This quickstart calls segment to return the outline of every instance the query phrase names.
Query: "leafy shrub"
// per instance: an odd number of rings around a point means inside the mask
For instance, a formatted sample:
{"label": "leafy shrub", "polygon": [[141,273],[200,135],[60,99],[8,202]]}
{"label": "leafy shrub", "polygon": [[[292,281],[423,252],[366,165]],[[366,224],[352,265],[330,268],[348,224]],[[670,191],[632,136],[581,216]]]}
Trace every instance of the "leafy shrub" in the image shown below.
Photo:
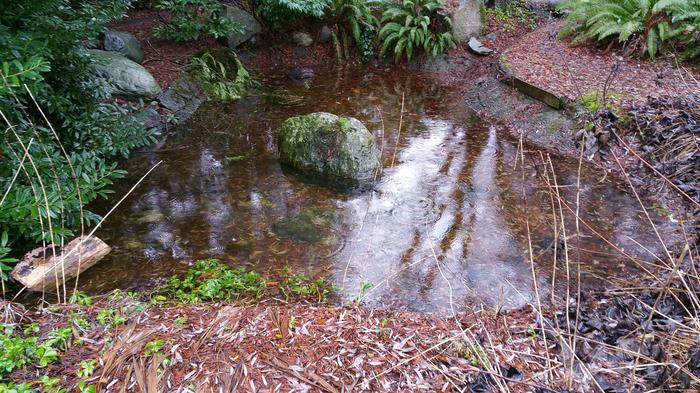
{"label": "leafy shrub", "polygon": [[249,89],[255,86],[255,82],[251,78],[249,74],[237,57],[234,52],[228,49],[221,49],[214,51],[207,51],[199,55],[193,57],[190,62],[190,72],[198,81],[204,91],[210,99],[221,101],[229,101],[238,99]]}
{"label": "leafy shrub", "polygon": [[[12,265],[18,260],[7,256],[11,250],[8,245],[9,240],[7,232],[3,232],[0,236],[0,282],[4,282],[8,278],[7,273],[12,270]],[[4,285],[2,286],[4,293]]]}
{"label": "leafy shrub", "polygon": [[389,4],[383,13],[381,21],[382,27],[379,32],[379,38],[382,42],[380,55],[384,55],[389,49],[393,48],[394,61],[398,62],[404,54],[410,61],[415,50],[420,49],[433,56],[443,53],[448,47],[455,47],[455,41],[450,31],[451,23],[449,17],[440,14],[442,3],[438,0],[404,0],[399,3]]}
{"label": "leafy shrub", "polygon": [[607,43],[611,46],[616,43],[622,43],[633,52],[638,51],[648,54],[652,59],[658,54],[660,44],[666,41],[677,39],[686,45],[685,57],[692,57],[700,54],[700,47],[697,40],[697,32],[700,25],[700,1],[695,0],[566,0],[558,8],[569,11],[564,28],[560,32],[560,37],[575,35],[573,42],[595,41]]}
{"label": "leafy shrub", "polygon": [[222,16],[223,7],[220,1],[216,0],[157,0],[154,6],[156,10],[169,12],[170,20],[157,25],[153,31],[154,37],[170,39],[180,42],[197,40],[203,32],[216,38],[222,37],[234,31],[240,31],[241,27],[230,19]]}
{"label": "leafy shrub", "polygon": [[[104,102],[108,92],[102,83],[91,76],[91,58],[81,47],[82,42],[96,36],[110,20],[123,16],[130,0],[106,0],[100,1],[38,0],[0,9],[0,110],[7,120],[0,141],[0,193],[8,192],[7,197],[0,207],[0,232],[8,232],[9,240],[5,247],[13,243],[15,250],[43,240],[59,243],[62,236],[72,236],[78,227],[95,223],[100,217],[81,208],[86,204],[111,193],[109,188],[114,180],[125,175],[110,161],[118,155],[125,156],[133,149],[154,142],[154,133],[145,131],[137,121],[127,116],[135,108]],[[45,112],[46,116],[55,129],[50,128],[26,89],[25,83]],[[23,160],[26,150],[30,156]]]}
{"label": "leafy shrub", "polygon": [[261,0],[259,5],[256,10],[272,27],[277,28],[298,23],[301,19],[310,18],[322,19],[331,0]]}
{"label": "leafy shrub", "polygon": [[[333,27],[334,33],[339,35],[343,46],[342,51],[347,59],[349,51],[348,45],[350,36],[352,36],[358,45],[358,49],[364,63],[373,55],[372,45],[372,40],[379,26],[379,22],[373,13],[373,8],[382,4],[381,0],[331,0],[326,13],[326,18]],[[337,53],[341,53],[341,47],[336,36],[334,40]]]}
{"label": "leafy shrub", "polygon": [[164,295],[185,303],[192,303],[216,300],[227,300],[244,295],[258,297],[265,288],[265,283],[257,273],[245,271],[241,269],[232,269],[215,259],[198,260],[194,266],[187,271],[183,278],[171,277],[161,291]]}

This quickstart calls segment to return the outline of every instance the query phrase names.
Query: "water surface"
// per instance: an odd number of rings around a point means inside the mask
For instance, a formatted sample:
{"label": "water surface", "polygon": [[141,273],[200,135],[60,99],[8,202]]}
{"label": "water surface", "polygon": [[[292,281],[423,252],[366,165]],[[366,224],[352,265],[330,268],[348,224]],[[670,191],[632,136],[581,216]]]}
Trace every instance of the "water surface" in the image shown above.
{"label": "water surface", "polygon": [[[634,265],[598,236],[581,225],[582,236],[575,236],[573,214],[550,193],[555,183],[544,156],[526,145],[523,168],[518,141],[479,119],[465,107],[461,93],[413,75],[345,70],[322,72],[306,86],[272,75],[263,80],[265,91],[232,104],[207,104],[190,120],[176,128],[156,150],[136,154],[125,164],[131,178],[118,184],[117,195],[124,192],[157,161],[163,161],[105,224],[98,235],[113,247],[112,253],[81,277],[81,287],[89,292],[149,287],[169,276],[183,272],[194,260],[212,257],[274,277],[285,267],[334,281],[347,299],[362,295],[365,304],[440,312],[482,302],[494,306],[516,307],[534,301],[533,275],[544,298],[554,269],[560,286],[565,280],[567,258],[571,277],[580,261],[585,285],[596,285],[602,278],[634,274]],[[364,193],[344,193],[305,182],[281,168],[277,160],[274,131],[287,117],[321,111],[359,118],[375,136],[382,149],[383,170],[374,188]],[[577,163],[553,157],[557,188],[562,201],[575,209],[578,190],[580,216],[610,242],[629,255],[651,262],[661,249],[633,196],[608,176],[584,168],[579,179]],[[673,228],[666,218],[653,215],[666,234]],[[553,212],[565,212],[565,233]],[[535,266],[531,265],[528,248],[532,244]],[[566,234],[569,256],[561,252]]]}

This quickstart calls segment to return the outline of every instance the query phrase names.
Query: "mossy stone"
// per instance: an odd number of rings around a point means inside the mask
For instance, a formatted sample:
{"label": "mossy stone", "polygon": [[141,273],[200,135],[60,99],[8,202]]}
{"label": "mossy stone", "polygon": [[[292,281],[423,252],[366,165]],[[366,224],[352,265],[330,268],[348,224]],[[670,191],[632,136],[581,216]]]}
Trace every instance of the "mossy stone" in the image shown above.
{"label": "mossy stone", "polygon": [[380,164],[380,152],[374,137],[360,121],[351,117],[340,117],[330,113],[318,112],[307,115],[295,117],[286,120],[277,131],[279,153],[282,164],[295,170],[308,178],[338,186],[361,186],[373,181]]}

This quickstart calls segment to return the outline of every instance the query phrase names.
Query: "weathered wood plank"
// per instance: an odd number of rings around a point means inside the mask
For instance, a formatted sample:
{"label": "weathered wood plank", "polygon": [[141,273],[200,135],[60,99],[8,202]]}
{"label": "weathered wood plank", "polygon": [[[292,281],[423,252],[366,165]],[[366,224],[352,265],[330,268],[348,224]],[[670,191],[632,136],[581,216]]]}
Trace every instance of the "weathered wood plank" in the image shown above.
{"label": "weathered wood plank", "polygon": [[41,247],[27,253],[15,267],[10,274],[12,278],[25,286],[28,290],[55,292],[57,283],[74,278],[81,273],[94,265],[111,251],[110,247],[97,237],[87,237],[83,236],[73,240],[60,250],[53,246]]}

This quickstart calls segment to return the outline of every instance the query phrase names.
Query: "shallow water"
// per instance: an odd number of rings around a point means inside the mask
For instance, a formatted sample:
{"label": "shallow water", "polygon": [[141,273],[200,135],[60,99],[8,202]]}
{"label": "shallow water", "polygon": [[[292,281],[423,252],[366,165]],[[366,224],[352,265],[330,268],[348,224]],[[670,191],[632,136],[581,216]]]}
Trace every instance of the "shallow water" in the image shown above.
{"label": "shallow water", "polygon": [[[228,105],[207,104],[189,121],[177,127],[155,151],[136,153],[125,165],[131,177],[116,186],[119,196],[156,162],[164,160],[115,213],[97,234],[114,248],[104,260],[81,276],[81,288],[90,292],[153,286],[161,279],[184,271],[196,259],[212,257],[275,277],[283,267],[332,280],[348,299],[361,295],[367,304],[427,311],[442,311],[479,303],[515,307],[534,301],[533,273],[543,297],[547,292],[554,264],[553,249],[557,248],[558,285],[566,279],[562,235],[555,243],[554,226],[561,232],[560,220],[551,213],[560,209],[557,199],[552,199],[543,176],[550,173],[539,152],[525,146],[525,166],[517,165],[521,157],[518,143],[466,110],[461,93],[435,85],[415,75],[342,70],[320,73],[308,86],[270,75],[264,82],[265,92]],[[381,143],[384,169],[373,190],[357,194],[347,194],[307,183],[279,167],[273,130],[287,117],[323,110],[360,119]],[[633,196],[601,173],[583,169],[580,181],[580,217],[612,244],[647,262],[661,249]],[[635,275],[634,264],[582,225],[582,235],[576,238],[573,214],[564,205],[570,278],[580,260],[584,285],[596,285],[601,278]],[[552,157],[558,191],[563,202],[576,209],[577,163]],[[674,230],[668,219],[652,214],[665,235]],[[529,262],[528,224],[535,262],[534,270]],[[403,95],[405,111],[399,119]],[[105,212],[107,204],[95,208]]]}

